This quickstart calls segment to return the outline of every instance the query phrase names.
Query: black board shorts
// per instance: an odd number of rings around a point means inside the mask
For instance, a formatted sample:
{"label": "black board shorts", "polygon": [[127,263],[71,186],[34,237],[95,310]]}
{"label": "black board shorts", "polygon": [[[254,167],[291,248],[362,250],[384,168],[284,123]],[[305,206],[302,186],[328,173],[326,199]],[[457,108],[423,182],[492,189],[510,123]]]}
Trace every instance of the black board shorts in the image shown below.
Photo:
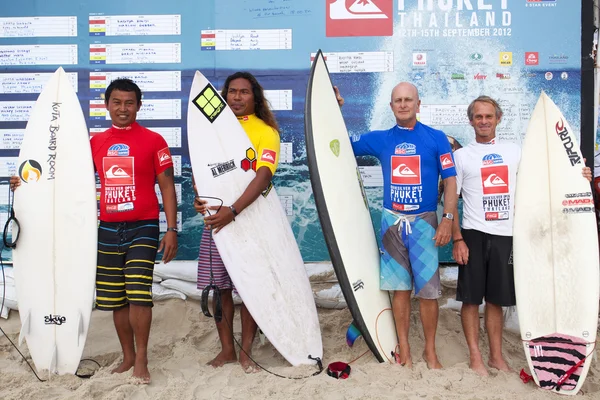
{"label": "black board shorts", "polygon": [[468,264],[459,266],[459,273],[456,300],[468,304],[481,305],[483,299],[489,303],[501,306],[514,306],[516,303],[512,257],[512,236],[503,236],[490,234],[475,230],[463,229],[462,234],[469,251]]}

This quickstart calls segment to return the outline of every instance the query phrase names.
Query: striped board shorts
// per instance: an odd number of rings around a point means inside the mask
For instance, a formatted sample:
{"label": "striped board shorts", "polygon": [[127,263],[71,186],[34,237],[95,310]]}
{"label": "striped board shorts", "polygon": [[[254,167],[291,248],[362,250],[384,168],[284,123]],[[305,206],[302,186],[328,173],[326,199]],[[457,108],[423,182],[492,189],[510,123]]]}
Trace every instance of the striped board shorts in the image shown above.
{"label": "striped board shorts", "polygon": [[101,221],[98,230],[98,249],[96,283],[96,306],[98,310],[113,311],[125,307],[130,304],[152,307],[152,287],[153,271],[158,247],[159,229],[159,220],[144,220],[133,222],[111,223]]}
{"label": "striped board shorts", "polygon": [[[220,289],[235,289],[214,241],[211,236],[210,230],[203,229],[203,231],[200,244],[197,274],[197,289],[202,290],[211,284],[215,285]],[[213,280],[211,282],[211,265],[212,269]]]}

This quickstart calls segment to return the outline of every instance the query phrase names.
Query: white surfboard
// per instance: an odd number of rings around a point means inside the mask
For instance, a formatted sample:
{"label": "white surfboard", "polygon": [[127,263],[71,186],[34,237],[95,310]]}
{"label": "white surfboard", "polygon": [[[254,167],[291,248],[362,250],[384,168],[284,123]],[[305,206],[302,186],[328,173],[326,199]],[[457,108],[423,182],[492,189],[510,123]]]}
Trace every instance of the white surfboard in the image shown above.
{"label": "white surfboard", "polygon": [[397,336],[388,292],[380,290],[380,255],[365,193],[346,127],[334,93],[328,71],[320,50],[314,60],[308,85],[305,106],[305,127],[307,158],[313,191],[321,224],[335,271],[355,324],[373,353],[380,362],[391,361],[397,344]]}
{"label": "white surfboard", "polygon": [[[271,188],[268,194],[262,195],[238,215],[235,220],[213,236],[220,254],[235,286],[252,316],[273,345],[292,365],[315,364],[308,356],[322,358],[322,345],[320,328],[313,295],[303,261],[292,231],[275,189]],[[200,195],[219,197],[225,206],[229,206],[239,198],[255,175],[253,170],[243,170],[242,159],[255,160],[256,154],[248,137],[234,114],[217,91],[200,72],[196,72],[192,85],[188,107],[188,139],[194,179]]]}
{"label": "white surfboard", "polygon": [[530,119],[522,150],[522,159],[518,170],[515,204],[514,243],[514,272],[520,330],[529,367],[536,382],[540,387],[566,394],[576,394],[585,380],[592,358],[597,329],[599,290],[599,264],[598,243],[593,201],[590,185],[582,176],[583,158],[572,130],[558,108],[543,91]]}
{"label": "white surfboard", "polygon": [[26,128],[18,160],[18,172],[23,184],[15,191],[14,206],[15,215],[20,224],[20,236],[13,252],[15,280],[22,326],[20,340],[26,339],[28,348],[37,369],[60,374],[74,374],[77,370],[85,343],[92,309],[95,283],[97,238],[97,212],[95,179],[88,131],[78,98],[63,69],[59,68],[45,86],[34,107]]}

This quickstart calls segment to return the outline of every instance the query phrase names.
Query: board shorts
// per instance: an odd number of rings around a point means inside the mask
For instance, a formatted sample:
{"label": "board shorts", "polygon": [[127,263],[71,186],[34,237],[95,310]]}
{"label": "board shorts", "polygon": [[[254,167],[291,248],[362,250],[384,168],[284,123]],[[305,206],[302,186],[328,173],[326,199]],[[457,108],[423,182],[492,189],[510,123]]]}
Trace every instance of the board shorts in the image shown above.
{"label": "board shorts", "polygon": [[424,299],[438,299],[441,295],[441,290],[438,260],[438,250],[433,239],[437,226],[437,214],[433,211],[415,215],[401,214],[384,208],[382,215],[382,243],[383,247],[380,262],[380,290],[399,291],[412,291],[414,282],[415,296]]}
{"label": "board shorts", "polygon": [[[231,279],[228,273],[214,241],[212,238],[210,230],[203,229],[200,245],[197,273],[197,287],[200,291],[212,284],[217,286],[220,290],[235,289]],[[212,281],[211,278],[211,268],[212,270]]]}
{"label": "board shorts", "polygon": [[482,304],[483,298],[487,302],[500,306],[515,306],[516,302],[512,256],[512,236],[503,236],[490,234],[470,229],[462,229],[462,236],[469,250],[468,264],[459,266],[459,272],[456,299],[464,303],[478,305]]}
{"label": "board shorts", "polygon": [[159,220],[144,220],[142,221],[114,223],[105,222],[101,221],[98,230],[98,249],[96,283],[96,308],[100,310],[113,311],[125,307],[129,304],[152,307],[152,288],[153,272],[159,241]]}

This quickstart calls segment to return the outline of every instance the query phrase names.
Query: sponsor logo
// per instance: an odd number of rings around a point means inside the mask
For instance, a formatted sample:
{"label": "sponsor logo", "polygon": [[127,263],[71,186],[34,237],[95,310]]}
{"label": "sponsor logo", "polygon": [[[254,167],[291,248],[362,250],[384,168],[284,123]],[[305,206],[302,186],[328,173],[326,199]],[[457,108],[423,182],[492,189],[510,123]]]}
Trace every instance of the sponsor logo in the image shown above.
{"label": "sponsor logo", "polygon": [[580,199],[577,199],[563,200],[562,205],[565,206],[573,206],[582,205],[593,204],[593,200],[589,198],[584,198]]}
{"label": "sponsor logo", "polygon": [[485,167],[486,166],[494,164],[502,164],[503,160],[502,156],[498,154],[492,153],[493,154],[488,154],[483,157],[482,159],[482,163]]}
{"label": "sponsor logo", "polygon": [[112,204],[107,204],[106,207],[106,212],[109,213],[113,213],[131,211],[135,208],[133,202],[126,202],[128,203]]}
{"label": "sponsor logo", "polygon": [[475,62],[479,62],[483,60],[483,55],[480,53],[476,52],[469,55],[469,57],[470,61]]}
{"label": "sponsor logo", "polygon": [[454,165],[451,153],[447,153],[440,156],[440,161],[442,169],[443,170],[445,170],[454,167]]}
{"label": "sponsor logo", "polygon": [[570,198],[587,197],[592,196],[592,192],[583,192],[579,193],[573,193],[565,194],[565,198]]}
{"label": "sponsor logo", "polygon": [[525,55],[525,65],[530,66],[539,65],[539,52],[526,52]]}
{"label": "sponsor logo", "polygon": [[421,184],[420,156],[416,155],[411,156],[392,156],[391,163],[391,183],[395,185],[417,185]]}
{"label": "sponsor logo", "polygon": [[415,145],[411,143],[401,143],[395,147],[395,154],[410,155],[415,154],[416,152],[416,145]]}
{"label": "sponsor logo", "polygon": [[393,32],[393,2],[388,0],[354,0],[350,1],[342,0],[325,0],[326,14],[326,37],[333,37],[356,36],[392,36]]}
{"label": "sponsor logo", "polygon": [[351,136],[351,140],[352,142],[356,142],[360,141],[361,135],[355,134]]}
{"label": "sponsor logo", "polygon": [[241,166],[242,170],[246,171],[246,172],[250,170],[256,170],[256,163],[257,163],[255,150],[252,148],[248,148],[246,151],[245,158],[241,160]]}
{"label": "sponsor logo", "polygon": [[500,65],[504,66],[508,66],[512,65],[512,52],[500,52],[499,55],[499,61]]}
{"label": "sponsor logo", "polygon": [[451,78],[451,79],[456,80],[463,80],[465,79],[465,75],[462,73],[452,73]]}
{"label": "sponsor logo", "polygon": [[555,128],[556,132],[561,140],[563,146],[572,166],[581,163],[581,158],[578,154],[568,130],[567,129],[564,124],[564,122],[562,119],[556,123]]}
{"label": "sponsor logo", "polygon": [[410,211],[417,210],[421,207],[419,205],[403,204],[393,202],[392,205],[393,210],[398,211]]}
{"label": "sponsor logo", "polygon": [[225,108],[226,104],[210,83],[191,101],[212,124],[219,116]]}
{"label": "sponsor logo", "polygon": [[270,164],[274,165],[275,163],[276,157],[277,155],[275,151],[268,149],[263,149],[261,157],[261,161],[270,163]]}
{"label": "sponsor logo", "polygon": [[103,157],[103,166],[106,186],[115,186],[134,185],[134,161],[133,157]]}
{"label": "sponsor logo", "polygon": [[426,66],[427,62],[427,55],[428,54],[419,52],[420,53],[413,53],[413,66],[419,67],[423,67]]}
{"label": "sponsor logo", "polygon": [[172,162],[172,160],[168,146],[158,151],[157,156],[158,154],[159,162],[159,166],[163,166],[164,165]]}
{"label": "sponsor logo", "polygon": [[474,79],[477,80],[483,80],[487,79],[487,75],[482,74],[478,73],[474,75]]}
{"label": "sponsor logo", "polygon": [[31,183],[39,181],[42,175],[42,167],[38,161],[30,159],[23,162],[19,167],[18,174],[22,182],[27,183]]}
{"label": "sponsor logo", "polygon": [[496,78],[503,80],[506,80],[511,79],[511,75],[507,73],[496,73]]}
{"label": "sponsor logo", "polygon": [[493,166],[481,168],[481,175],[483,191],[483,195],[496,194],[505,194],[509,193],[508,182],[509,184],[509,175],[508,166],[504,165],[497,166]]}
{"label": "sponsor logo", "polygon": [[339,140],[335,139],[330,142],[330,146],[329,146],[331,150],[336,157],[339,157],[340,151],[340,144]]}
{"label": "sponsor logo", "polygon": [[568,78],[568,73],[566,72],[562,72],[561,75],[560,74],[562,80],[567,80]]}
{"label": "sponsor logo", "polygon": [[555,54],[548,57],[548,60],[550,64],[566,64],[568,61],[569,57],[563,54],[557,55]]}
{"label": "sponsor logo", "polygon": [[486,221],[503,220],[508,220],[509,218],[509,213],[507,212],[486,212],[485,215],[485,219]]}
{"label": "sponsor logo", "polygon": [[357,291],[361,289],[364,289],[364,283],[363,281],[359,279],[359,280],[353,283],[353,287],[354,291]]}
{"label": "sponsor logo", "polygon": [[592,207],[576,207],[572,208],[565,208],[561,211],[565,214],[573,214],[593,212],[594,208]]}
{"label": "sponsor logo", "polygon": [[60,325],[65,324],[67,320],[65,316],[57,315],[50,314],[46,316],[44,316],[44,324],[47,325]]}
{"label": "sponsor logo", "polygon": [[111,146],[110,146],[107,152],[107,156],[129,156],[129,152],[130,148],[128,145],[122,144],[115,144]]}
{"label": "sponsor logo", "polygon": [[545,79],[548,80],[548,81],[553,79],[553,75],[552,72],[546,72],[545,75]]}
{"label": "sponsor logo", "polygon": [[219,163],[212,167],[211,166],[211,170],[213,177],[217,177],[222,175],[235,169],[236,169],[235,163],[233,159],[223,163]]}

